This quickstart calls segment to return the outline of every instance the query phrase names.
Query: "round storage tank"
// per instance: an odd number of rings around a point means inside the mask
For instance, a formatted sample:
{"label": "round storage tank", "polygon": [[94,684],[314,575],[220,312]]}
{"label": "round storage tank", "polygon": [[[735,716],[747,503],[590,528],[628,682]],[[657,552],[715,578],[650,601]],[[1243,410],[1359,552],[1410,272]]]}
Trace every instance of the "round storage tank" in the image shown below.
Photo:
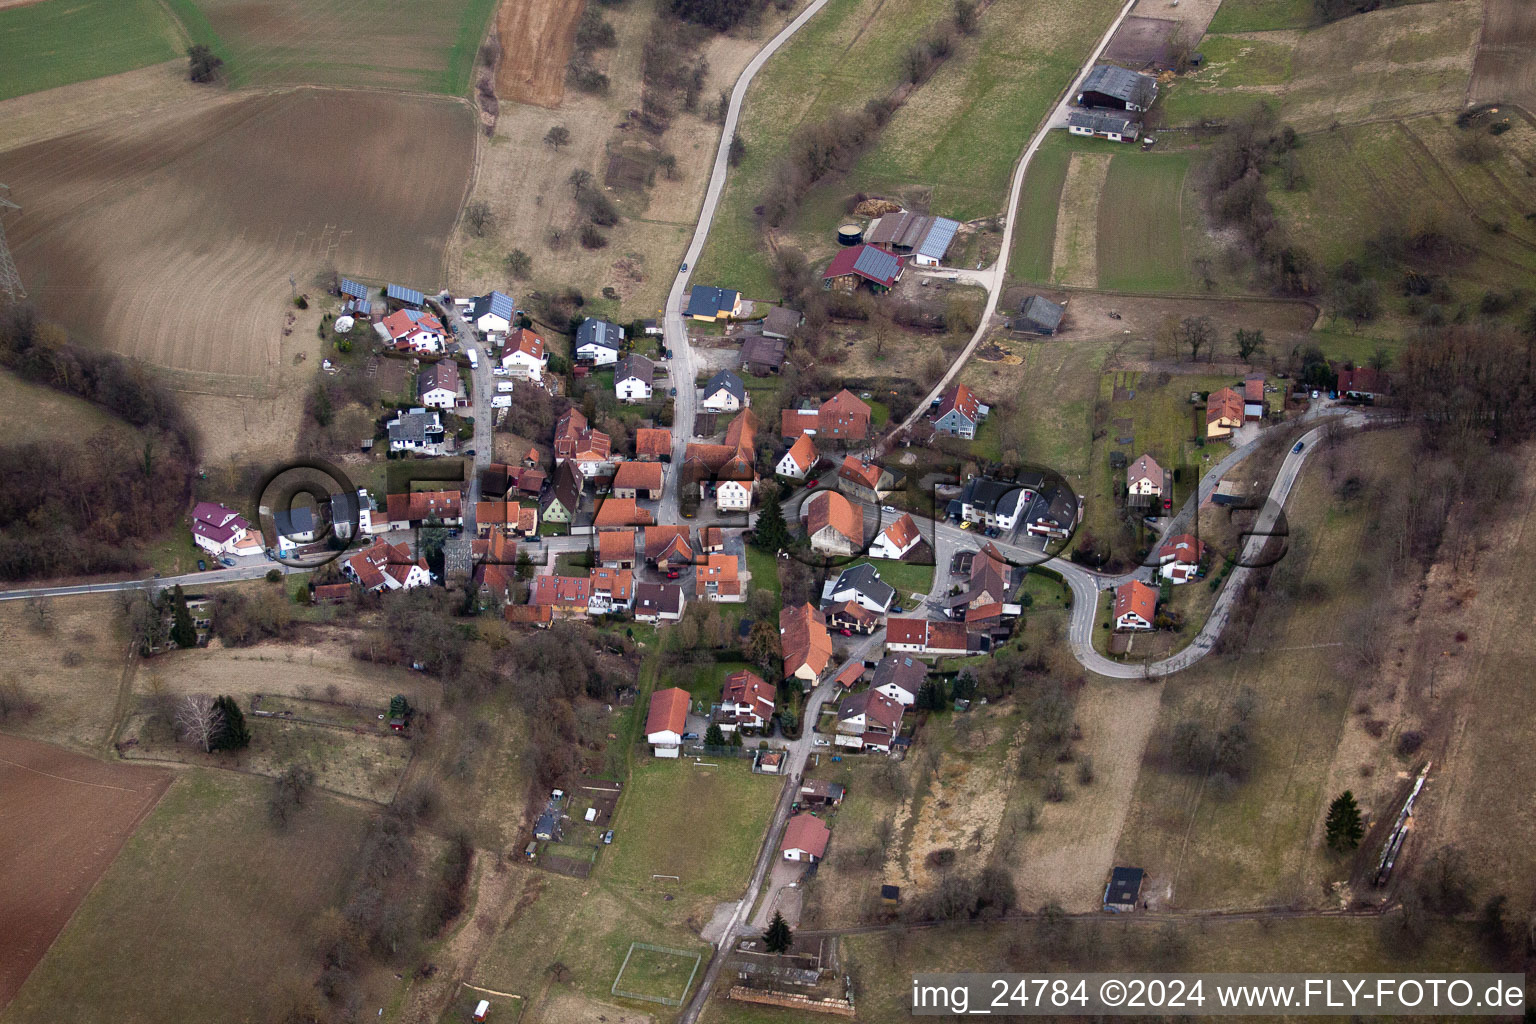
{"label": "round storage tank", "polygon": [[838,227],[838,241],[840,245],[849,246],[860,244],[862,240],[863,229],[859,224],[849,223]]}

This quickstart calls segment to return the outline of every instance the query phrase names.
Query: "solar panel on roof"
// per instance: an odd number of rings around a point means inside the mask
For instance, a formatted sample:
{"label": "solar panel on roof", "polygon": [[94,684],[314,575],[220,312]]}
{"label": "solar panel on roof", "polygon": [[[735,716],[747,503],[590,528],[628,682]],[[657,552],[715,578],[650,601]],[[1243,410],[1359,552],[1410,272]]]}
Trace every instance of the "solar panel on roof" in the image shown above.
{"label": "solar panel on roof", "polygon": [[340,282],[340,290],[343,295],[351,296],[358,299],[368,299],[368,291],[366,287],[349,279],[342,278]]}
{"label": "solar panel on roof", "polygon": [[931,229],[916,251],[920,255],[938,260],[942,259],[953,239],[959,225],[956,221],[946,218],[935,218]]}
{"label": "solar panel on roof", "polygon": [[865,246],[855,261],[854,270],[858,273],[884,281],[894,279],[899,269],[899,262],[895,256],[871,246]]}
{"label": "solar panel on roof", "polygon": [[401,286],[390,284],[386,290],[387,297],[396,301],[409,305],[419,306],[424,303],[424,297],[422,292]]}
{"label": "solar panel on roof", "polygon": [[498,291],[493,291],[490,295],[489,310],[491,314],[501,317],[510,321],[515,313],[514,301],[511,297]]}

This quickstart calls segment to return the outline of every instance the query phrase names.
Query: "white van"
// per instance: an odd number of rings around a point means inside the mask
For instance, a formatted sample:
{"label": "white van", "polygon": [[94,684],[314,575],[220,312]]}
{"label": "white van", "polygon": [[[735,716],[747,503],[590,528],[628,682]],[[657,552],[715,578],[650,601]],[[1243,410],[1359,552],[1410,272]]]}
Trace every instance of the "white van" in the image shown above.
{"label": "white van", "polygon": [[471,370],[478,370],[478,351],[473,348],[467,349],[467,354]]}

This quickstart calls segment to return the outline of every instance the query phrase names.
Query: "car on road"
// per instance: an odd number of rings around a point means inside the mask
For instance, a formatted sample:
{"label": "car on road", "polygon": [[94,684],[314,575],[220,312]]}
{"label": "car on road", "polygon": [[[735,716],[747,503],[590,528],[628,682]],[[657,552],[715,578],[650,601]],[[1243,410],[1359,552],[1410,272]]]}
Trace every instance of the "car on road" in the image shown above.
{"label": "car on road", "polygon": [[476,449],[470,448],[472,449],[466,449],[464,453],[467,456],[475,456],[477,453]]}
{"label": "car on road", "polygon": [[1292,453],[1299,453],[1303,451],[1304,447],[1304,441],[1298,441],[1292,449]]}
{"label": "car on road", "polygon": [[669,393],[671,397],[675,397],[677,394],[677,387],[671,387]]}
{"label": "car on road", "polygon": [[669,570],[666,574],[667,579],[671,580],[680,578],[680,570]]}
{"label": "car on road", "polygon": [[967,520],[968,521],[962,521],[959,528],[962,530],[969,530],[971,527],[971,522]]}
{"label": "car on road", "polygon": [[232,568],[235,567],[236,563],[234,559],[229,557],[226,557],[220,560],[221,565]]}
{"label": "car on road", "polygon": [[200,571],[205,571],[207,567],[205,560],[199,559],[197,562],[197,566]]}
{"label": "car on road", "polygon": [[669,359],[673,358],[673,350],[670,348],[664,348],[664,358]]}
{"label": "car on road", "polygon": [[899,511],[894,506],[888,505],[884,505],[882,508],[882,512],[889,514],[895,514]]}
{"label": "car on road", "polygon": [[688,264],[685,262],[681,263],[680,272],[686,272],[688,268]]}
{"label": "car on road", "polygon": [[806,484],[807,489],[812,489],[816,488],[819,484],[819,479],[814,478],[807,481]]}
{"label": "car on road", "polygon": [[840,635],[847,637],[852,637],[852,630],[848,628],[843,628],[839,630]]}
{"label": "car on road", "polygon": [[612,829],[605,831],[602,837],[602,842],[606,845],[612,845],[614,833]]}

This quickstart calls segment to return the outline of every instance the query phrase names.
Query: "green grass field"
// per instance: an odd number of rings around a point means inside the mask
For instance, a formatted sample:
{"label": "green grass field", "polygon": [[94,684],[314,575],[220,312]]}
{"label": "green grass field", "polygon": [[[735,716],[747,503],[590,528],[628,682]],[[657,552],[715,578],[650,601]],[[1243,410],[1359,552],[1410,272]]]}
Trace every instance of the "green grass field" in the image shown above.
{"label": "green grass field", "polygon": [[190,769],[181,773],[105,874],[1,1018],[8,1024],[50,1024],[62,1020],[200,1021],[208,1019],[212,999],[225,1019],[278,1020],[311,985],[318,968],[311,931],[317,909],[332,904],[344,883],[369,815],[359,807],[316,795],[284,834],[273,832],[266,819],[267,780],[230,772]]}
{"label": "green grass field", "polygon": [[174,59],[182,54],[186,45],[177,27],[155,0],[49,0],[0,10],[0,54],[6,54],[4,75],[0,75],[0,100],[81,81],[99,78]]}
{"label": "green grass field", "polygon": [[1311,0],[1224,0],[1207,28],[1208,33],[1256,32],[1269,30],[1306,27],[1312,20],[1313,8]]}
{"label": "green grass field", "polygon": [[629,952],[614,983],[615,992],[629,992],[660,999],[682,1000],[696,976],[701,962],[699,954],[693,953],[672,952],[670,947],[663,949],[645,948],[637,944]]}
{"label": "green grass field", "polygon": [[1070,150],[1064,145],[1065,133],[1053,133],[1035,154],[1026,177],[1016,218],[1014,244],[1008,267],[1009,276],[1022,281],[1044,283],[1051,281],[1055,233],[1060,199],[1070,159]]}
{"label": "green grass field", "polygon": [[[374,87],[462,96],[467,92],[477,50],[497,0],[364,0],[360,3],[340,0],[274,0],[257,18],[241,0],[165,0],[194,40],[209,45],[226,63],[226,75],[236,85],[312,84],[345,87]],[[360,26],[366,26],[366,38],[359,38]]]}
{"label": "green grass field", "polygon": [[745,887],[782,782],[778,777],[753,775],[746,760],[723,761],[713,768],[695,767],[691,761],[657,760],[635,767],[617,812],[624,831],[622,842],[617,839],[598,868],[605,884],[651,890],[659,884],[652,875],[679,875],[667,888],[713,899],[737,898]]}
{"label": "green grass field", "polygon": [[717,661],[709,660],[698,666],[691,675],[674,678],[666,681],[666,685],[677,685],[689,691],[695,701],[702,701],[707,704],[717,702],[721,699],[724,680],[731,673],[745,669],[763,675],[761,668],[742,661]]}
{"label": "green grass field", "polygon": [[1120,153],[1112,160],[1099,206],[1097,253],[1100,288],[1118,290],[1163,292],[1185,290],[1190,284],[1183,241],[1182,206],[1190,157],[1182,154],[1155,155],[1133,151]]}
{"label": "green grass field", "polygon": [[933,585],[934,566],[910,563],[889,559],[869,559],[870,563],[877,569],[883,581],[897,590],[896,604],[910,606],[909,598],[914,593],[927,594]]}

